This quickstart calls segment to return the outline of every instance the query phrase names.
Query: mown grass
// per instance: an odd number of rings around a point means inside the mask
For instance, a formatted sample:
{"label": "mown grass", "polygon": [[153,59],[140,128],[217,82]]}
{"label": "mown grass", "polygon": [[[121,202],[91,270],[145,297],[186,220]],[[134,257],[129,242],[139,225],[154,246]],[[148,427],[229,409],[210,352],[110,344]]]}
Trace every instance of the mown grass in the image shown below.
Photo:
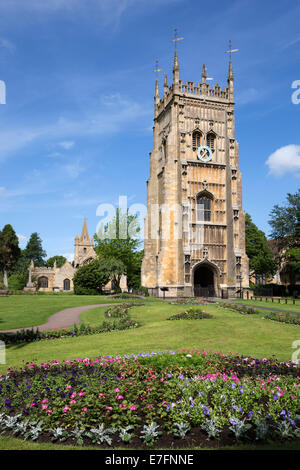
{"label": "mown grass", "polygon": [[[46,323],[49,317],[59,311],[68,308],[88,305],[125,302],[130,300],[122,299],[113,299],[106,296],[79,296],[68,294],[52,295],[14,295],[6,297],[0,296],[0,330],[30,327],[40,325]],[[135,299],[135,301],[140,301],[140,299]]]}
{"label": "mown grass", "polygon": [[[136,329],[72,338],[62,338],[6,347],[7,360],[5,365],[0,365],[0,374],[5,372],[9,366],[20,367],[24,362],[35,360],[39,363],[54,360],[62,360],[86,357],[92,358],[101,355],[109,355],[113,356],[145,352],[174,350],[196,348],[222,352],[226,353],[230,352],[261,358],[274,355],[281,361],[289,361],[294,351],[291,347],[292,343],[299,338],[300,332],[299,327],[265,320],[263,311],[253,315],[245,315],[213,305],[207,305],[199,307],[214,316],[210,319],[167,321],[171,315],[184,311],[188,307],[183,305],[172,305],[162,301],[151,299],[143,302],[144,304],[130,309],[130,316],[139,322],[141,326]],[[40,298],[36,296],[35,312],[39,312],[39,318],[46,317],[51,313],[72,306],[99,303],[99,297],[69,297],[64,299],[46,296]],[[36,443],[6,436],[0,436],[0,449],[12,450],[81,449],[77,446],[66,446],[48,443]],[[299,443],[288,443],[280,444],[276,443],[256,446],[252,444],[232,447],[236,450],[240,449],[249,450],[299,449]],[[104,322],[106,307],[100,307],[84,312],[81,316],[81,321],[95,325]],[[33,298],[23,306],[14,299],[10,306],[13,311],[13,305],[19,305],[19,315],[34,305]],[[83,448],[90,450],[99,448],[90,446]],[[108,303],[105,297],[102,303]]]}
{"label": "mown grass", "polygon": [[233,299],[235,300],[230,300],[227,302],[238,303],[243,304],[259,308],[260,307],[265,307],[271,309],[281,310],[282,312],[287,311],[295,312],[300,314],[300,300],[296,300],[296,304],[294,305],[291,299],[288,299],[288,303],[286,304],[281,300],[280,304],[276,298],[272,303],[271,299],[267,301],[263,300],[262,301],[258,300],[253,300]]}
{"label": "mown grass", "polygon": [[[34,359],[39,362],[55,360],[73,359],[77,357],[96,357],[100,355],[121,355],[145,352],[175,350],[182,348],[196,348],[217,351],[238,353],[248,356],[255,356],[259,358],[275,356],[282,361],[290,360],[293,352],[292,343],[299,339],[300,331],[298,326],[279,323],[263,319],[263,313],[255,315],[245,315],[213,305],[203,306],[204,310],[213,315],[213,319],[166,321],[172,314],[182,312],[186,306],[173,305],[160,301],[153,301],[130,309],[130,316],[138,322],[141,326],[135,329],[120,331],[115,331],[88,336],[62,338],[15,345],[8,345],[6,349],[6,365],[0,365],[0,373],[6,372],[8,366],[19,367],[23,361],[27,362]],[[106,307],[102,307],[82,313],[81,318],[85,323],[96,324],[102,323]]]}

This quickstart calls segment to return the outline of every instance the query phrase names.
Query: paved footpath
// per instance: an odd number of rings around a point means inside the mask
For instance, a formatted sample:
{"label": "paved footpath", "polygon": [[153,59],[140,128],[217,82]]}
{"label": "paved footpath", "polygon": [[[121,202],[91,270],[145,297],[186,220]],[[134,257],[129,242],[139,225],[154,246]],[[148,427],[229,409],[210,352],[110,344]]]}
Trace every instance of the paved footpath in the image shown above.
{"label": "paved footpath", "polygon": [[49,317],[48,322],[42,325],[31,327],[22,328],[7,330],[1,330],[0,333],[14,333],[23,330],[34,330],[45,331],[57,329],[72,326],[76,324],[80,323],[80,314],[87,310],[92,309],[99,307],[106,307],[120,305],[122,304],[118,303],[111,303],[109,304],[99,304],[86,306],[74,307],[65,309],[56,313]]}

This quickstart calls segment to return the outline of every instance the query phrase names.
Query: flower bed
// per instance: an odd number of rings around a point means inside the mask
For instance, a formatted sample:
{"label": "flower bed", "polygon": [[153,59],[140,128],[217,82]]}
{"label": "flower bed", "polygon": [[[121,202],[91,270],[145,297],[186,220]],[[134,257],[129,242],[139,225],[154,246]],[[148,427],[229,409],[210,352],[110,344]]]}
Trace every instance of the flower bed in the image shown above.
{"label": "flower bed", "polygon": [[42,364],[27,363],[21,370],[9,369],[7,376],[0,376],[0,427],[4,433],[14,434],[24,439],[64,442],[72,444],[96,444],[106,447],[129,443],[130,448],[145,448],[152,445],[164,447],[222,446],[244,440],[262,442],[267,439],[278,440],[299,438],[299,381],[300,369],[295,364],[278,362],[274,359],[261,360],[196,350],[122,357],[102,357],[92,360],[88,358],[61,362],[55,361]]}
{"label": "flower bed", "polygon": [[106,319],[113,318],[115,319],[112,321],[105,321],[100,325],[87,325],[82,322],[79,326],[75,325],[70,328],[62,328],[54,330],[44,331],[40,331],[38,329],[25,330],[21,330],[15,333],[0,333],[0,340],[3,340],[7,344],[15,344],[29,342],[66,337],[72,337],[90,335],[108,332],[118,330],[122,330],[131,328],[135,328],[139,326],[137,322],[131,319],[128,313],[128,309],[138,304],[130,303],[132,304],[123,304],[120,306],[114,306],[109,308],[105,313]]}
{"label": "flower bed", "polygon": [[258,313],[256,308],[244,306],[236,304],[221,302],[218,303],[219,307],[230,310],[235,311],[244,315],[252,314],[256,314]]}
{"label": "flower bed", "polygon": [[169,320],[189,320],[208,319],[213,318],[213,316],[206,312],[202,310],[193,308],[195,309],[189,309],[181,313],[172,315],[172,316],[167,319]]}
{"label": "flower bed", "polygon": [[300,325],[300,316],[296,314],[295,314],[271,312],[264,315],[265,320],[266,319],[284,323],[296,325]]}
{"label": "flower bed", "polygon": [[196,298],[191,298],[185,299],[185,298],[183,299],[178,299],[175,301],[171,301],[170,304],[175,305],[201,305],[214,304],[217,302],[208,299]]}

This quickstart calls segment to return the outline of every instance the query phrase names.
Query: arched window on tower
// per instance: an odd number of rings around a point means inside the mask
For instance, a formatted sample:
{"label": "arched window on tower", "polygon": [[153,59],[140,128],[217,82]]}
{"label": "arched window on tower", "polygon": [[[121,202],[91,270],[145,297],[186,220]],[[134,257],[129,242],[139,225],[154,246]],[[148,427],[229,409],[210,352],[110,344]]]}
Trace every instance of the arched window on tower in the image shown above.
{"label": "arched window on tower", "polygon": [[193,151],[197,150],[202,144],[202,135],[200,131],[197,130],[193,132],[192,137],[192,141]]}
{"label": "arched window on tower", "polygon": [[215,145],[216,137],[214,133],[211,132],[207,134],[207,145],[212,151],[213,153],[215,150]]}
{"label": "arched window on tower", "polygon": [[197,221],[211,221],[212,203],[212,197],[207,191],[200,193],[197,198]]}

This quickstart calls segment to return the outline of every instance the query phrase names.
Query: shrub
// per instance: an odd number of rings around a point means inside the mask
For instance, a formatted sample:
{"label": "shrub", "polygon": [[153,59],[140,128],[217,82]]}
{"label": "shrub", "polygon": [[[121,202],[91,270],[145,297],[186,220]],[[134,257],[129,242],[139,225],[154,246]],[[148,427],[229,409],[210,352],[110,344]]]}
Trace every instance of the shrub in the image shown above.
{"label": "shrub", "polygon": [[213,316],[206,312],[199,309],[189,309],[179,314],[175,314],[168,318],[168,320],[189,320],[208,319],[213,317]]}

